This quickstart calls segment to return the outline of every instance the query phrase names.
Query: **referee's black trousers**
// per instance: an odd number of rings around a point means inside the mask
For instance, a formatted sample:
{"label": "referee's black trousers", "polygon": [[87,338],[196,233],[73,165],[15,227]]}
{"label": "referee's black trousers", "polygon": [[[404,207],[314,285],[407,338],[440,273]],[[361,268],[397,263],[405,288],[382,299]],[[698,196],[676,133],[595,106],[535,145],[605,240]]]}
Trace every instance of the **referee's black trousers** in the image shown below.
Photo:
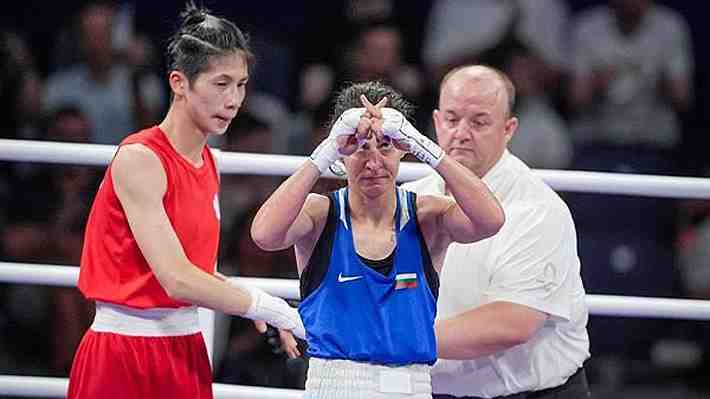
{"label": "referee's black trousers", "polygon": [[[559,386],[538,391],[524,392],[493,398],[496,399],[570,399],[587,398],[591,397],[591,393],[584,368],[582,367],[563,384]],[[441,394],[434,394],[433,399],[482,399],[474,396],[459,397]]]}

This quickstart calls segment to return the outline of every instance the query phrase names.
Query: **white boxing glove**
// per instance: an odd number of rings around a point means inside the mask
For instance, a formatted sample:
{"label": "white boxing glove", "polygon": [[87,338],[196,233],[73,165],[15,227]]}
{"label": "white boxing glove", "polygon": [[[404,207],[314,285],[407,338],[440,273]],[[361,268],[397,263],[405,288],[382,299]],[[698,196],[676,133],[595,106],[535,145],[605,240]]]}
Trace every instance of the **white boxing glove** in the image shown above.
{"label": "white boxing glove", "polygon": [[255,320],[261,320],[279,329],[288,330],[292,332],[298,338],[305,339],[305,329],[297,309],[292,307],[282,299],[271,295],[256,287],[249,285],[240,283],[233,279],[228,279],[229,283],[243,289],[248,292],[252,300],[251,305],[243,317]]}
{"label": "white boxing glove", "polygon": [[405,144],[408,148],[408,151],[415,155],[418,159],[430,165],[432,168],[436,168],[441,160],[444,156],[444,152],[440,146],[424,135],[419,132],[405,117],[402,113],[395,109],[391,108],[382,108],[384,135],[395,141]]}
{"label": "white boxing glove", "polygon": [[322,141],[316,148],[308,159],[315,164],[322,175],[332,164],[343,156],[338,150],[338,145],[337,141],[338,137],[342,136],[355,135],[360,119],[365,112],[365,108],[351,108],[342,113],[333,125],[327,138]]}

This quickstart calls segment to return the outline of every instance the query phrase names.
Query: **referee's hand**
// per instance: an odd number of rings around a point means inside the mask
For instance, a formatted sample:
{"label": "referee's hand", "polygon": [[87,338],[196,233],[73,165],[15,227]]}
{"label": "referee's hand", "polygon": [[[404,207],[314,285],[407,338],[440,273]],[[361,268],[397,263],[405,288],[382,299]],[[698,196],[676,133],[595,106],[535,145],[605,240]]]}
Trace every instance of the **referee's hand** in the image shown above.
{"label": "referee's hand", "polygon": [[258,332],[262,334],[266,333],[268,328],[267,323],[261,320],[253,320],[254,325]]}
{"label": "referee's hand", "polygon": [[[271,346],[273,354],[279,354],[284,353],[291,359],[300,357],[301,354],[298,348],[298,343],[294,335],[289,331],[275,328],[265,324],[266,328],[262,333],[266,335],[266,341]],[[257,331],[259,328],[257,325]]]}
{"label": "referee's hand", "polygon": [[294,336],[290,331],[286,330],[278,329],[279,336],[281,349],[286,353],[289,358],[298,358],[301,354],[298,348],[298,344]]}

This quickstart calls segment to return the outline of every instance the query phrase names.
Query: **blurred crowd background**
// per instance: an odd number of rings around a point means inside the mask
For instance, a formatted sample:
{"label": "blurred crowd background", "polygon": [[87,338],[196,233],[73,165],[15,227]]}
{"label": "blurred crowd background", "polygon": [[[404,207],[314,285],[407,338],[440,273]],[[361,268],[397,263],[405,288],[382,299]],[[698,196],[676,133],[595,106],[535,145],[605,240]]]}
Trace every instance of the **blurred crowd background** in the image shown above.
{"label": "blurred crowd background", "polygon": [[[707,130],[710,104],[710,64],[703,39],[710,33],[703,2],[635,0],[369,0],[291,1],[264,0],[231,2],[203,1],[204,5],[234,21],[249,34],[257,62],[251,72],[247,100],[225,137],[211,144],[226,151],[307,155],[324,136],[332,94],[346,82],[379,79],[395,87],[417,105],[416,126],[433,137],[431,117],[441,76],[453,66],[475,62],[496,66],[509,74],[519,90],[515,113],[522,122],[510,150],[535,168],[694,176],[707,176],[710,171]],[[115,144],[129,133],[160,121],[170,101],[162,53],[184,1],[27,1],[4,3],[0,23],[0,138]],[[562,193],[576,218],[584,282],[588,293],[710,299],[710,202],[592,194]],[[710,330],[707,322],[592,316],[589,324],[592,356],[587,367],[596,397],[645,398],[689,398],[710,396]],[[85,220],[104,168],[27,163],[0,162],[0,261],[78,265]],[[74,288],[0,284],[0,374],[67,376],[78,341],[92,319],[92,308]],[[283,177],[222,175],[222,226],[221,271],[228,275],[297,278],[292,251],[267,253],[258,249],[249,238],[249,226],[257,208]],[[217,382],[291,388],[304,386],[306,360],[287,360],[278,350],[247,321],[237,318],[219,318],[214,369]],[[333,189],[340,182],[324,179],[318,190]]]}

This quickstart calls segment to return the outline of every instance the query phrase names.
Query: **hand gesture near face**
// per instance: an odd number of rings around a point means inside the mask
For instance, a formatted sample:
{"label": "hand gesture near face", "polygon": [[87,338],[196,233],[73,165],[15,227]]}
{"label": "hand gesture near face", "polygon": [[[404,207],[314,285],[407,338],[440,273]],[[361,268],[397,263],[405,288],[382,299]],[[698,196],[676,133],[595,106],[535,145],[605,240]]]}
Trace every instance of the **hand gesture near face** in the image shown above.
{"label": "hand gesture near face", "polygon": [[353,134],[339,136],[337,140],[339,152],[344,156],[350,155],[358,149],[371,137],[373,133],[378,136],[382,134],[382,114],[381,109],[387,105],[387,97],[383,98],[375,105],[371,104],[365,96],[361,95],[360,99],[364,107],[362,108],[354,108],[347,111],[342,115],[345,115],[352,111],[356,110],[360,117],[354,130]]}
{"label": "hand gesture near face", "polygon": [[351,108],[342,113],[334,123],[327,138],[322,141],[309,158],[322,174],[329,169],[332,164],[342,157],[351,155],[361,147],[372,135],[383,136],[383,125],[382,110],[387,102],[387,98],[382,98],[376,105],[372,105],[363,94],[360,99],[365,107]]}
{"label": "hand gesture near face", "polygon": [[421,133],[411,124],[401,112],[393,108],[384,108],[381,110],[383,123],[381,128],[385,139],[391,140],[398,149],[412,153],[420,160],[430,165],[431,167],[436,168],[445,154],[437,144]]}

